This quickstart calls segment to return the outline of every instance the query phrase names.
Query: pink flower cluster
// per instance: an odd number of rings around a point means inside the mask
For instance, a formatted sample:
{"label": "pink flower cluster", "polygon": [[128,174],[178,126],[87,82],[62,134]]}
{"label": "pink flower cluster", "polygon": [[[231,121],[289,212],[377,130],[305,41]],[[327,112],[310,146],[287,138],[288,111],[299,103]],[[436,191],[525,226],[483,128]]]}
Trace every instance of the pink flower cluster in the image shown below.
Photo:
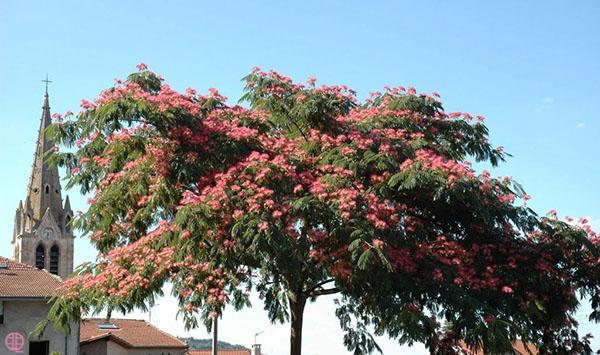
{"label": "pink flower cluster", "polygon": [[[154,92],[133,81],[118,82],[93,102],[82,101],[82,116],[105,107],[133,106],[146,114],[132,118],[112,133],[91,132],[75,141],[83,153],[71,175],[76,176],[99,171],[96,190],[89,202],[95,207],[89,221],[98,221],[103,215],[115,219],[108,227],[101,225],[91,234],[95,243],[113,243],[113,250],[101,255],[96,271],[66,282],[73,298],[83,290],[93,290],[94,296],[129,297],[139,289],[147,289],[164,280],[173,281],[186,313],[198,312],[203,302],[216,310],[228,301],[227,287],[241,271],[220,269],[205,259],[194,259],[192,255],[210,255],[207,249],[219,251],[219,255],[242,255],[252,258],[272,252],[249,254],[238,238],[249,233],[258,239],[276,235],[290,243],[311,264],[323,268],[327,274],[346,282],[359,270],[349,251],[353,238],[361,238],[360,252],[374,251],[386,258],[394,273],[414,282],[415,287],[432,284],[470,292],[512,295],[523,308],[529,301],[548,301],[536,290],[528,289],[523,274],[543,275],[555,285],[567,285],[557,292],[570,296],[566,273],[555,266],[561,261],[553,253],[539,253],[538,243],[546,242],[550,233],[541,227],[525,234],[508,221],[499,218],[488,225],[478,222],[476,214],[447,233],[448,226],[437,221],[453,213],[430,195],[434,188],[399,190],[393,181],[406,172],[425,172],[444,182],[435,188],[449,190],[458,186],[474,186],[470,192],[491,208],[510,208],[518,196],[525,201],[530,197],[512,192],[510,178],[492,178],[488,172],[477,175],[469,162],[448,151],[448,141],[458,144],[465,140],[488,149],[487,138],[471,135],[483,119],[464,113],[446,113],[438,109],[429,114],[406,108],[398,109],[399,100],[420,100],[437,105],[437,95],[419,95],[414,88],[388,88],[382,93],[375,93],[361,105],[354,91],[344,86],[315,86],[316,79],[310,78],[306,87],[275,71],[265,72],[256,67],[249,77],[246,89],[259,102],[254,109],[228,105],[215,88],[200,96],[193,88],[180,93],[163,83]],[[299,131],[290,134],[281,122],[281,112],[269,107],[285,100],[290,115],[320,101],[329,103],[322,127],[298,117]],[[151,231],[140,236],[130,231],[147,215],[159,216]],[[110,214],[114,195],[131,205],[129,211]],[[597,244],[599,237],[583,218],[577,227]],[[139,64],[140,75],[153,75],[146,66]],[[187,215],[176,223],[171,214]],[[548,224],[556,220],[556,212],[551,212]],[[590,265],[598,260],[583,260]]]}

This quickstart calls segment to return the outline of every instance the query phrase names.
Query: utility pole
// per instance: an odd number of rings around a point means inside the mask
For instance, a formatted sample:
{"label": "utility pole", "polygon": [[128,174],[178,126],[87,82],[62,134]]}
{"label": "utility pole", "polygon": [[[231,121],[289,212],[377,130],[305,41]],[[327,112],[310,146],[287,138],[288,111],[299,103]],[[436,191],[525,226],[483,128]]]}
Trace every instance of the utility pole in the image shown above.
{"label": "utility pole", "polygon": [[218,323],[217,316],[215,315],[212,320],[212,355],[218,355],[218,331],[217,326],[218,328]]}

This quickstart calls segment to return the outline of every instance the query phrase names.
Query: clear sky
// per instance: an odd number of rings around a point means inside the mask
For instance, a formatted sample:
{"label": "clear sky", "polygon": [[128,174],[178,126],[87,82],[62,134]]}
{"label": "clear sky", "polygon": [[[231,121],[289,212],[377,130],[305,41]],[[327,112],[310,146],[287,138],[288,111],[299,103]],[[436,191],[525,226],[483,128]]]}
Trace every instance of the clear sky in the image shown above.
{"label": "clear sky", "polygon": [[[76,111],[82,98],[93,98],[116,77],[124,77],[143,61],[179,90],[192,86],[202,91],[214,86],[233,101],[241,95],[241,79],[255,64],[266,69],[276,69],[301,81],[314,74],[320,83],[349,85],[364,96],[387,85],[413,85],[420,91],[440,93],[448,111],[465,111],[486,116],[493,142],[515,156],[494,172],[511,176],[523,184],[533,199],[529,204],[541,214],[556,208],[560,215],[586,216],[600,229],[600,82],[600,1],[593,1],[368,1],[121,1],[33,1],[1,0],[0,5],[0,151],[0,255],[9,256],[14,214],[19,200],[24,198],[41,110],[43,87],[41,80],[48,71],[51,80],[50,97],[53,112]],[[288,353],[287,326],[270,326],[258,302],[254,309],[238,313],[228,312],[220,325],[223,340],[250,345],[255,331],[266,331],[259,337],[268,355]],[[345,354],[330,299],[308,306],[304,340],[305,354]],[[173,302],[166,297],[153,311],[152,322],[177,335],[185,334],[176,319]],[[94,258],[95,252],[86,240],[76,240],[75,263]],[[381,339],[386,354],[403,353],[393,341]],[[85,209],[84,199],[75,191],[69,191],[75,209]],[[585,329],[600,337],[600,326],[587,324]],[[188,333],[200,337],[206,336],[204,329]],[[425,352],[418,346],[412,353]]]}

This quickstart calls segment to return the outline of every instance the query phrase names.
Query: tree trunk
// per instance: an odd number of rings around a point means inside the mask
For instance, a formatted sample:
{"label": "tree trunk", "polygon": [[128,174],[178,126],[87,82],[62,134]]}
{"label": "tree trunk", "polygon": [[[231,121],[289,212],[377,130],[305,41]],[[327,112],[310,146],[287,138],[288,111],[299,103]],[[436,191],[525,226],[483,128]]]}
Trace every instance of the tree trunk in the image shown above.
{"label": "tree trunk", "polygon": [[214,355],[218,355],[218,320],[216,314],[212,320],[212,350],[211,354]]}
{"label": "tree trunk", "polygon": [[290,345],[290,355],[301,355],[302,343],[302,337],[303,315],[304,310],[306,302],[306,298],[302,295],[294,294],[289,299],[290,304],[291,322]]}

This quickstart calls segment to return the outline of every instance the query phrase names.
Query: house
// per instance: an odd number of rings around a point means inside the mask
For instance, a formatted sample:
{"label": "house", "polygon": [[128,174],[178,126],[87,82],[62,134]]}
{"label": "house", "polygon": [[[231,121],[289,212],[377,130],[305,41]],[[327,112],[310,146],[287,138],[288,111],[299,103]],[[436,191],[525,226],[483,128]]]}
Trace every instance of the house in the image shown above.
{"label": "house", "polygon": [[[251,354],[250,350],[243,349],[229,350],[231,349],[225,350],[218,350],[218,355],[251,355]],[[187,355],[212,355],[212,351],[210,350],[189,350]]]}
{"label": "house", "polygon": [[160,330],[144,320],[124,319],[111,319],[107,322],[105,319],[94,318],[82,320],[81,324],[80,339],[80,355],[183,355],[187,354],[188,347],[186,343],[171,335]]}
{"label": "house", "polygon": [[38,322],[45,320],[50,307],[48,300],[60,285],[62,281],[60,277],[52,274],[45,270],[41,270],[33,266],[18,262],[8,258],[0,257],[0,354],[4,355],[15,354],[48,355],[55,350],[63,355],[77,355],[78,345],[78,325],[74,323],[71,327],[72,331],[70,335],[57,331],[51,326],[47,327],[44,333],[38,339],[30,336]]}

